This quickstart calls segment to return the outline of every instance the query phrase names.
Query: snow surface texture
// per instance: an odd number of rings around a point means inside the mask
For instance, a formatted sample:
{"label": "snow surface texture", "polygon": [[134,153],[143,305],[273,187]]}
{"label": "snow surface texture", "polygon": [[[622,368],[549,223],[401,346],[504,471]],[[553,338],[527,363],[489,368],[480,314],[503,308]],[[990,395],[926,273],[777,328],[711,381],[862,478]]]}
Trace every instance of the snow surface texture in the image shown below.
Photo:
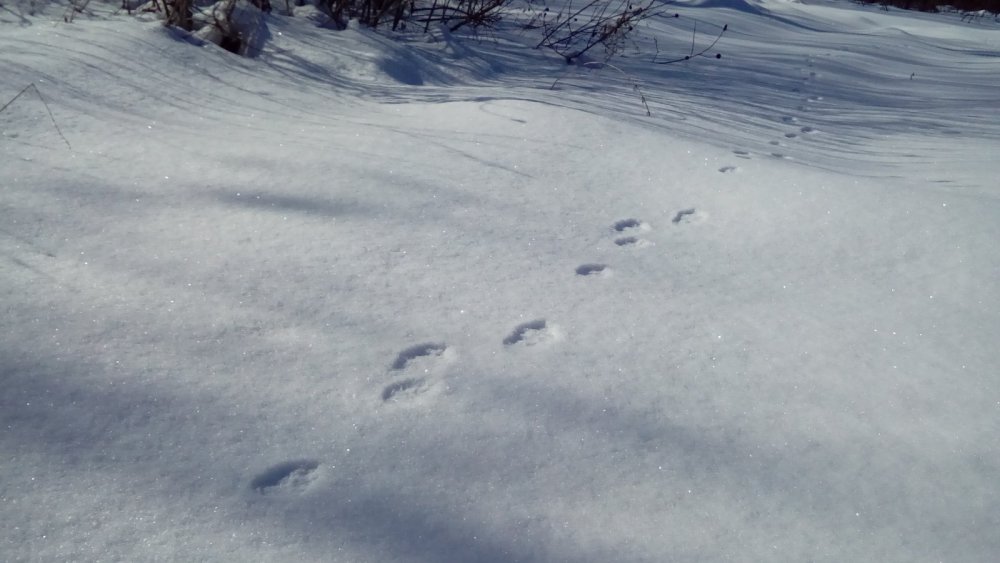
{"label": "snow surface texture", "polygon": [[[0,559],[7,561],[95,560],[427,562],[586,561],[996,561],[1000,555],[1000,166],[1000,33],[995,24],[839,3],[705,1],[677,5],[682,18],[656,19],[640,38],[672,56],[690,49],[690,18],[699,18],[699,42],[727,23],[719,60],[655,66],[648,51],[613,61],[620,70],[566,65],[513,30],[487,42],[438,34],[398,41],[356,29],[333,33],[308,17],[265,16],[268,38],[255,58],[242,58],[151,21],[100,11],[64,25],[57,3],[29,16],[6,1],[0,11],[0,103],[35,84],[0,115]],[[626,73],[639,81],[653,116],[649,118]]]}

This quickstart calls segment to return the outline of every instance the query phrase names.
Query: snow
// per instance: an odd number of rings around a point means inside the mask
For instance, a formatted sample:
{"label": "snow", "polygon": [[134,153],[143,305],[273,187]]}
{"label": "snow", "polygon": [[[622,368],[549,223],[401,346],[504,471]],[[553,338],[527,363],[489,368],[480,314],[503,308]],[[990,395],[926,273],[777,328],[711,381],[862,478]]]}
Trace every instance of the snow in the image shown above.
{"label": "snow", "polygon": [[[66,25],[58,2],[21,16],[17,4],[0,7],[0,105],[34,84],[0,114],[0,557],[12,561],[112,560],[393,561],[991,561],[1000,557],[1000,190],[996,182],[1000,149],[1000,36],[996,23],[831,2],[724,1],[678,3],[679,18],[653,19],[615,65],[567,65],[516,29],[501,28],[491,40],[441,32],[390,37],[355,28],[332,32],[312,17],[265,16],[267,38],[255,57],[240,57],[145,17],[130,17],[102,4]],[[689,52],[693,20],[705,47],[729,24],[711,57],[673,65],[653,64],[653,38],[663,60]]]}

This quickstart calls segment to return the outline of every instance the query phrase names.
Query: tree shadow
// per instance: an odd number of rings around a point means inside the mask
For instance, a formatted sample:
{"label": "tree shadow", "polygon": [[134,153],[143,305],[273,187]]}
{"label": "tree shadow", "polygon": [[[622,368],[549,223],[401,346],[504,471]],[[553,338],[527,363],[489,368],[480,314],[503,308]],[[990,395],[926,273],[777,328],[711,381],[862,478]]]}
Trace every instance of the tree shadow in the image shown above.
{"label": "tree shadow", "polygon": [[370,216],[375,214],[375,210],[368,206],[356,201],[340,201],[313,197],[282,194],[268,194],[253,190],[246,192],[236,192],[229,190],[216,190],[214,196],[217,200],[226,204],[280,213],[293,213],[305,215],[319,215],[327,217],[360,216]]}
{"label": "tree shadow", "polygon": [[[74,504],[74,487],[86,482],[114,496],[126,491],[165,522],[184,517],[175,510],[179,501],[203,523],[205,513],[218,512],[219,517],[210,519],[214,528],[238,530],[249,526],[278,536],[311,538],[300,545],[301,552],[329,553],[331,544],[347,540],[371,553],[412,561],[479,561],[485,563],[536,560],[524,548],[467,521],[466,515],[451,513],[446,506],[431,506],[388,483],[380,483],[355,473],[360,485],[352,487],[346,500],[323,490],[311,496],[292,490],[289,496],[275,498],[267,491],[295,472],[310,472],[338,462],[325,451],[321,457],[257,465],[256,473],[237,466],[219,466],[220,458],[208,442],[198,439],[195,427],[218,427],[222,421],[251,433],[268,431],[257,413],[236,410],[223,417],[221,411],[232,407],[215,397],[178,392],[157,384],[125,381],[117,385],[97,386],[97,382],[107,375],[103,367],[75,360],[57,360],[34,357],[34,353],[6,345],[0,347],[0,389],[0,422],[5,430],[0,442],[11,461],[5,466],[12,471],[1,490],[11,502],[17,502],[27,488],[57,486],[66,490],[64,515],[72,520],[76,509],[89,511],[94,522],[111,524],[117,516]],[[116,548],[137,554],[144,549],[133,534],[145,533],[141,527],[118,538]],[[198,421],[184,421],[179,413],[217,412]],[[46,469],[20,464],[20,460],[44,460]],[[68,539],[60,526],[47,531],[50,537]],[[39,524],[28,518],[20,525],[30,530]],[[463,487],[461,480],[451,486]]]}

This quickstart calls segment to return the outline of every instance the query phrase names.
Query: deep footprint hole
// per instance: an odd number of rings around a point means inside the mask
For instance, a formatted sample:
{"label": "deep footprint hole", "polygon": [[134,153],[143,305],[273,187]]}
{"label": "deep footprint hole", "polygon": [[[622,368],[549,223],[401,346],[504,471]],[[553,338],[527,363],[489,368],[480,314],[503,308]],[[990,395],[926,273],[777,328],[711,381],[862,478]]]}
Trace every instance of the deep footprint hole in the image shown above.
{"label": "deep footprint hole", "polygon": [[518,325],[512,333],[502,341],[506,345],[512,345],[524,340],[527,334],[532,331],[538,331],[543,330],[547,327],[545,319],[539,319]]}
{"label": "deep footprint hole", "polygon": [[580,266],[576,270],[576,275],[587,276],[598,274],[603,272],[608,266],[601,264],[585,264]]}
{"label": "deep footprint hole", "polygon": [[263,493],[288,481],[304,477],[318,468],[319,462],[315,460],[304,460],[306,459],[286,462],[273,466],[252,479],[251,486],[253,490]]}
{"label": "deep footprint hole", "polygon": [[416,389],[422,385],[423,381],[422,379],[412,378],[393,383],[385,387],[381,396],[383,401],[388,401],[393,400],[395,396],[401,393]]}
{"label": "deep footprint hole", "polygon": [[690,209],[685,209],[678,211],[672,221],[675,224],[679,224],[687,216],[692,215],[696,212],[696,208],[688,208]]}
{"label": "deep footprint hole", "polygon": [[628,229],[632,228],[636,228],[640,226],[641,222],[639,220],[632,218],[617,221],[613,226],[614,230],[618,232],[622,232]]}
{"label": "deep footprint hole", "polygon": [[400,352],[396,359],[391,366],[393,370],[401,370],[405,368],[409,362],[417,358],[442,354],[445,350],[447,346],[443,343],[425,343],[410,347]]}

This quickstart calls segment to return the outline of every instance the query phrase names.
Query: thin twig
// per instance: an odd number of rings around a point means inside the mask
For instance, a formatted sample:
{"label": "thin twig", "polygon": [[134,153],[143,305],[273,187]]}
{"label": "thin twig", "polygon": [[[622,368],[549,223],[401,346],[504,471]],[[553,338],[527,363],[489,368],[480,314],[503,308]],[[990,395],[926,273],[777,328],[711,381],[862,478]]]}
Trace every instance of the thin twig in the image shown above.
{"label": "thin twig", "polygon": [[0,114],[15,102],[15,101],[29,90],[33,90],[43,104],[55,129],[62,140],[66,143],[68,148],[72,151],[72,148],[69,142],[62,132],[57,123],[51,110],[40,91],[34,83],[27,86],[23,89],[8,102],[1,107],[0,108]]}
{"label": "thin twig", "polygon": [[697,25],[697,21],[694,21],[692,36],[692,38],[691,47],[689,56],[693,56],[695,47],[696,35]]}
{"label": "thin twig", "polygon": [[[615,65],[605,62],[603,63],[595,61],[591,61],[582,64],[581,66],[588,67],[599,67],[607,66],[617,71],[627,78],[632,83],[634,91],[638,94],[645,109],[648,117],[651,117],[651,111],[648,105],[645,97],[639,86],[638,82],[634,77]],[[558,77],[550,87],[550,90],[555,89],[556,86],[563,77]]]}
{"label": "thin twig", "polygon": [[[728,29],[728,23],[722,29],[720,33],[710,45],[697,53],[680,58],[667,61],[652,61],[656,64],[672,64],[689,60],[693,58],[702,56],[716,45]],[[722,55],[717,55],[717,59]]]}
{"label": "thin twig", "polygon": [[0,107],[0,114],[9,106],[28,90],[34,86],[33,84],[29,84],[28,86],[23,89],[16,95],[6,104],[2,107]]}

